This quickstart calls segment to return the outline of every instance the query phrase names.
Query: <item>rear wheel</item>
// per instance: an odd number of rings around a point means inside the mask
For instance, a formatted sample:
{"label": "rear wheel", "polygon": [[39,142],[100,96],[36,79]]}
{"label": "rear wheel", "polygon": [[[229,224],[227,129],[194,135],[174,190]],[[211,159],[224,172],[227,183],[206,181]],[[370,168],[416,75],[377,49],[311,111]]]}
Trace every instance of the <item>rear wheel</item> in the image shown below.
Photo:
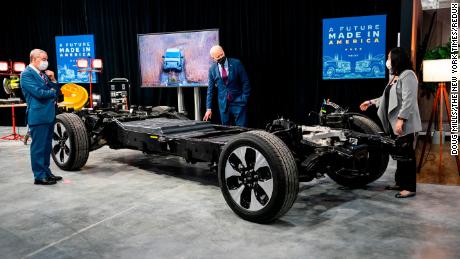
{"label": "rear wheel", "polygon": [[52,142],[52,158],[58,167],[64,170],[78,170],[86,164],[89,154],[89,142],[86,128],[81,118],[74,114],[70,113],[64,113],[56,116],[56,120],[54,128],[54,132]]}
{"label": "rear wheel", "polygon": [[219,161],[218,177],[222,193],[227,203],[236,214],[244,219],[255,222],[262,223],[268,223],[284,215],[291,207],[297,197],[298,189],[298,176],[297,167],[293,155],[283,141],[274,135],[264,131],[251,131],[239,135],[235,140],[231,141],[224,146]]}
{"label": "rear wheel", "polygon": [[[353,188],[362,187],[380,178],[384,173],[387,167],[389,159],[389,154],[377,149],[371,149],[368,154],[365,169],[365,173],[358,173],[343,169],[332,172],[328,172],[327,175],[336,182],[341,185]],[[369,134],[377,134],[382,131],[378,125],[370,119],[364,116],[357,115],[353,115],[353,119],[351,122],[351,129],[358,132]]]}

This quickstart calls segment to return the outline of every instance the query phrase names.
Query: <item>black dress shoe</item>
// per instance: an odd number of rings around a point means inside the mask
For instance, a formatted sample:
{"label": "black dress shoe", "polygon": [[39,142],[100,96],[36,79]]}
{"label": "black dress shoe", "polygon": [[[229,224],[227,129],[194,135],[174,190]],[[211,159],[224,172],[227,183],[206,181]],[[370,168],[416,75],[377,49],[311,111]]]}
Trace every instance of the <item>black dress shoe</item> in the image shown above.
{"label": "black dress shoe", "polygon": [[59,181],[63,179],[61,176],[56,176],[52,174],[48,177],[48,179],[56,181]]}
{"label": "black dress shoe", "polygon": [[45,178],[47,179],[35,179],[34,184],[39,185],[52,185],[57,183],[56,181],[49,178]]}
{"label": "black dress shoe", "polygon": [[416,194],[416,192],[409,192],[408,194],[404,195],[403,195],[399,193],[398,193],[394,196],[397,198],[405,198],[414,197]]}

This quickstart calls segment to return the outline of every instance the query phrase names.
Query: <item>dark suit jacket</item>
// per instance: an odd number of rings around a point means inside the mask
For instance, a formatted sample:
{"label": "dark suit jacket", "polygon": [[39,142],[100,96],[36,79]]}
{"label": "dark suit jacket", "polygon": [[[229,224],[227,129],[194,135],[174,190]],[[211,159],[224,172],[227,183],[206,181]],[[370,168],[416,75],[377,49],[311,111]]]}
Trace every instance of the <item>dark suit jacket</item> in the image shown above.
{"label": "dark suit jacket", "polygon": [[214,63],[209,70],[209,75],[206,106],[210,110],[212,106],[212,98],[215,88],[217,88],[219,108],[221,112],[226,111],[227,105],[227,94],[230,93],[231,97],[230,105],[246,106],[250,93],[250,85],[248,77],[244,68],[239,59],[227,58],[228,64],[228,82],[226,86],[220,74],[218,64]]}
{"label": "dark suit jacket", "polygon": [[[55,119],[55,102],[57,93],[60,89],[59,85],[52,82],[48,79],[48,84],[28,65],[25,70],[21,74],[20,83],[23,94],[28,105],[27,109],[28,123],[30,126],[36,125],[53,123]],[[57,89],[55,91],[51,90],[51,88]]]}

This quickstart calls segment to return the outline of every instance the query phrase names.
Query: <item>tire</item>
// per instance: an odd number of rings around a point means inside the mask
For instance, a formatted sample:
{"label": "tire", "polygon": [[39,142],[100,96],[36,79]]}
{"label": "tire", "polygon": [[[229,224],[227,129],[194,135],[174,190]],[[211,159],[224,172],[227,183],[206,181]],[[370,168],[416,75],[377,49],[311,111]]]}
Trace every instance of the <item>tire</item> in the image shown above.
{"label": "tire", "polygon": [[292,206],[296,199],[299,187],[297,167],[293,155],[283,141],[274,135],[264,131],[252,131],[240,134],[237,138],[231,141],[224,146],[219,159],[218,170],[218,178],[222,193],[228,205],[237,215],[246,220],[258,223],[268,223],[284,215]]}
{"label": "tire", "polygon": [[89,142],[86,128],[83,121],[76,114],[68,113],[58,114],[56,118],[52,143],[52,157],[57,166],[63,170],[71,171],[78,170],[86,164],[89,154]]}
{"label": "tire", "polygon": [[[381,151],[373,149],[375,150],[369,150],[369,153],[367,161],[367,175],[361,175],[342,173],[337,172],[339,171],[331,172],[327,173],[328,176],[337,183],[346,187],[355,188],[362,187],[380,178],[384,173],[387,167],[389,160],[389,154]],[[377,134],[383,130],[374,122],[370,119],[364,116],[360,115],[353,115],[353,119],[350,126],[352,130],[363,133],[372,134]]]}

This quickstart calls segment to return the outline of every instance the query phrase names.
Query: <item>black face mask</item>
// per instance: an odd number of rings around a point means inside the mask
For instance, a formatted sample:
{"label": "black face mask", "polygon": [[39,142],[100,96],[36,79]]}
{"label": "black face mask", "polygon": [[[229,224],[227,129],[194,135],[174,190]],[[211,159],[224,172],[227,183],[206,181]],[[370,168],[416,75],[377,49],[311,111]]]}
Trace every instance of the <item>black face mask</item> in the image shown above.
{"label": "black face mask", "polygon": [[217,63],[222,64],[220,65],[224,65],[226,60],[226,57],[225,56],[223,57],[218,60],[217,59]]}

